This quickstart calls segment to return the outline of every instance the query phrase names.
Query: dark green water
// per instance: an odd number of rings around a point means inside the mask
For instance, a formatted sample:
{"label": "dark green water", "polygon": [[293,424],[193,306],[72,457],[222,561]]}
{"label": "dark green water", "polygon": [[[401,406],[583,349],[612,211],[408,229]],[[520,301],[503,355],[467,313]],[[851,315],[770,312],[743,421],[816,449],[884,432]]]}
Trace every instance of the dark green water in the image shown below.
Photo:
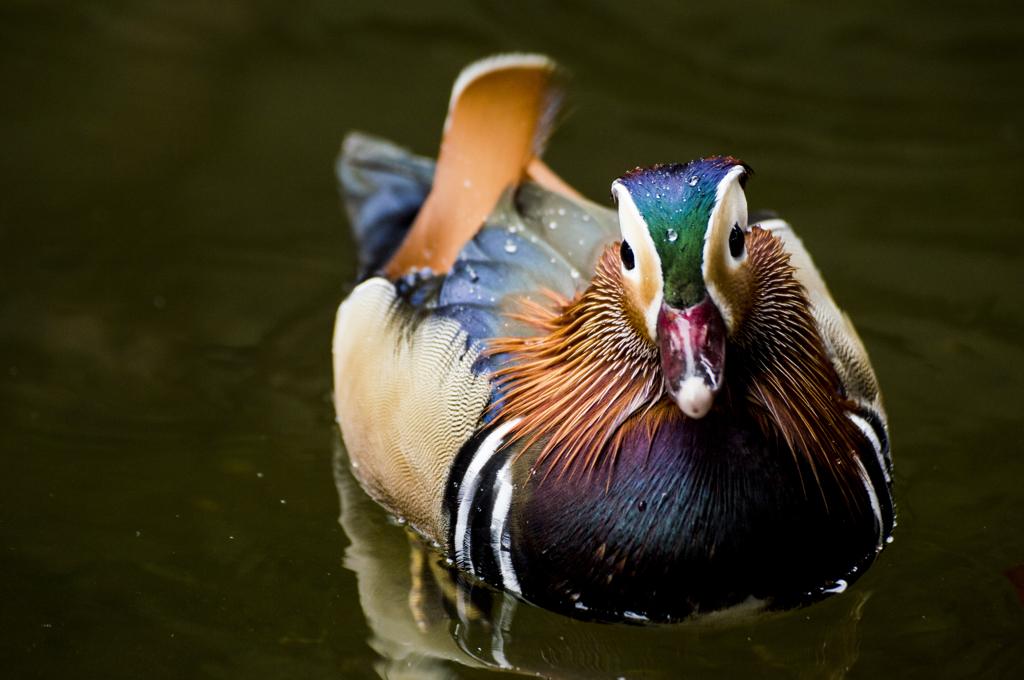
{"label": "dark green water", "polygon": [[889,408],[899,517],[895,540],[868,574],[844,594],[808,609],[743,624],[649,628],[584,624],[519,606],[515,626],[499,635],[509,664],[559,677],[1010,678],[1024,677],[1024,609],[1006,572],[1024,563],[1024,17],[1019,3],[882,3],[721,2],[683,8],[682,3],[370,3],[249,1],[0,2],[0,676],[201,678],[488,677],[495,632],[441,621],[423,634],[408,620],[409,541],[367,500],[349,494],[343,531],[332,465],[337,443],[331,403],[330,338],[334,312],[354,275],[355,259],[332,179],[332,161],[345,130],[362,128],[434,155],[452,81],[464,64],[494,51],[545,51],[572,70],[571,115],[548,147],[547,162],[586,194],[604,200],[611,180],[632,166],[721,154],[742,157],[758,172],[746,189],[752,208],[772,207],[793,222],[868,346]]}

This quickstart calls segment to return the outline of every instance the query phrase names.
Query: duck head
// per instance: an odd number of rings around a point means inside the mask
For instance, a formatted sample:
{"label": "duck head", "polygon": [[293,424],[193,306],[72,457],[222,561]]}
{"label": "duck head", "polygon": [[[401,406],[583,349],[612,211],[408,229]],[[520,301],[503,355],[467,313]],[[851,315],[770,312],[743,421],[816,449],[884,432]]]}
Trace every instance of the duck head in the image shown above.
{"label": "duck head", "polygon": [[744,184],[751,171],[743,162],[727,157],[717,157],[684,164],[661,165],[635,169],[612,183],[612,195],[617,200],[622,239],[620,247],[623,288],[641,328],[658,347],[665,389],[686,416],[699,419],[707,414],[724,382],[727,340],[736,333],[751,305],[752,286],[745,245],[748,229]]}

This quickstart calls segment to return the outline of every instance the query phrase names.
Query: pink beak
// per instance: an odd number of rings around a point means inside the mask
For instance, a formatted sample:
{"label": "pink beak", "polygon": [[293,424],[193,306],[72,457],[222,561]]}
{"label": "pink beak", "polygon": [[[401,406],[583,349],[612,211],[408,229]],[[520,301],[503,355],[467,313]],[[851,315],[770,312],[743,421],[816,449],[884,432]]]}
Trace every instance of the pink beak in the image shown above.
{"label": "pink beak", "polygon": [[657,327],[661,365],[663,372],[665,388],[684,414],[692,418],[701,418],[707,414],[722,386],[724,376],[726,328],[720,313],[707,294],[702,302],[683,310],[676,310],[663,302],[658,316]]}

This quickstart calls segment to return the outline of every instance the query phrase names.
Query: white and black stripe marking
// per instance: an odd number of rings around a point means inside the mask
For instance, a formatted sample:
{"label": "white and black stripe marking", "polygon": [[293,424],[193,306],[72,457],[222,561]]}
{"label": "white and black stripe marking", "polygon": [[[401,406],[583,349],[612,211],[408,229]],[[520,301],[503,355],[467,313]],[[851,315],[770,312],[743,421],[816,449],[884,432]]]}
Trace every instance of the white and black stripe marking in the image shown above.
{"label": "white and black stripe marking", "polygon": [[[888,459],[888,453],[887,438],[884,433],[878,430],[876,424],[870,422],[861,415],[852,412],[847,414],[849,418],[862,432],[871,444],[873,448],[880,467],[888,484],[892,483],[891,474],[891,464]],[[882,441],[885,440],[887,445],[883,448]]]}
{"label": "white and black stripe marking", "polygon": [[877,494],[874,485],[863,464],[860,458],[853,458],[857,465],[858,473],[869,496],[872,509],[876,521],[877,539],[876,549],[881,549],[885,538],[884,533],[885,533],[881,508]]}
{"label": "white and black stripe marking", "polygon": [[506,456],[506,460],[496,476],[494,486],[494,503],[491,516],[491,544],[495,559],[499,566],[504,586],[508,590],[516,594],[521,594],[519,583],[513,566],[510,551],[510,538],[507,525],[508,512],[511,506],[513,488],[510,469],[514,456]]}
{"label": "white and black stripe marking", "polygon": [[520,420],[514,419],[490,431],[485,430],[469,440],[458,454],[449,477],[446,505],[450,517],[454,518],[450,532],[451,551],[458,567],[491,584],[517,594],[521,593],[518,577],[512,560],[508,518],[513,498],[514,487],[511,480],[511,467],[515,457],[513,452],[500,450],[506,435]]}
{"label": "white and black stripe marking", "polygon": [[858,474],[868,494],[878,533],[877,546],[878,551],[889,540],[894,516],[894,512],[891,495],[892,478],[888,436],[880,416],[866,408],[857,413],[847,413],[847,415],[863,434],[875,455],[855,458]]}

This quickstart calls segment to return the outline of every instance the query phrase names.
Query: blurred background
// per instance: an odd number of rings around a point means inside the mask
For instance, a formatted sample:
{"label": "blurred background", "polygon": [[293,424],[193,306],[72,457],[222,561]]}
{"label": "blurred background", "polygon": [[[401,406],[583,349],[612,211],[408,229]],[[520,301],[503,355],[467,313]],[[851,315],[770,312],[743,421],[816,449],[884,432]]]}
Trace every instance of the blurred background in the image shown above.
{"label": "blurred background", "polygon": [[[355,258],[331,168],[344,132],[359,128],[435,156],[451,86],[463,65],[494,52],[546,52],[571,71],[567,116],[550,143],[546,162],[583,193],[607,204],[610,181],[633,166],[722,154],[743,158],[757,173],[746,189],[751,208],[774,208],[794,225],[869,348],[889,410],[899,523],[894,542],[853,589],[813,608],[720,631],[628,628],[631,644],[649,647],[642,663],[625,667],[608,643],[621,626],[581,633],[595,649],[565,649],[566,661],[518,649],[529,671],[559,677],[727,677],[1024,678],[1024,146],[1024,14],[1019,3],[725,1],[705,4],[668,2],[356,2],[253,0],[0,1],[0,671],[4,677],[322,678],[400,676],[361,602],[357,574],[342,564],[352,539],[341,528],[332,460],[337,442],[331,400],[330,339],[334,313],[355,276]],[[440,660],[429,677],[490,677],[488,668]],[[840,656],[806,640],[830,639],[816,619],[845,620]],[[381,540],[407,556],[406,536],[379,514]],[[539,636],[581,623],[544,619],[532,630]]]}

